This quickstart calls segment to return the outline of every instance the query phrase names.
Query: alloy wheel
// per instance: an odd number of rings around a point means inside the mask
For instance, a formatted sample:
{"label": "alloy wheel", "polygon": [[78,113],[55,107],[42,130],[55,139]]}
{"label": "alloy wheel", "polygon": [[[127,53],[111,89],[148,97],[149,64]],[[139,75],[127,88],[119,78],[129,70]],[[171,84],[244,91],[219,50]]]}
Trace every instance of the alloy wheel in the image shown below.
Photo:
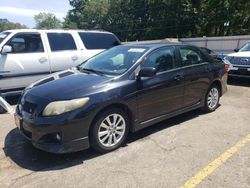
{"label": "alloy wheel", "polygon": [[207,104],[209,108],[209,109],[213,109],[217,106],[219,99],[219,93],[218,89],[214,87],[214,88],[211,89],[208,95],[207,100]]}
{"label": "alloy wheel", "polygon": [[125,134],[126,124],[125,119],[119,114],[110,114],[102,121],[99,127],[98,133],[98,137],[99,141],[103,146],[108,147],[112,147],[116,145],[121,141]]}

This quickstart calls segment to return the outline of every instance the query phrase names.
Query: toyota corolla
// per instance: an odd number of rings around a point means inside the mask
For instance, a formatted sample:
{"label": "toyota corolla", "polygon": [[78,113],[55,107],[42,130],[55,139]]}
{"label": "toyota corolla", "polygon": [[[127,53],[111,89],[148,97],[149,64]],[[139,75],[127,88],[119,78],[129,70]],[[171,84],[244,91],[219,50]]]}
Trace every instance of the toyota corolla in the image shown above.
{"label": "toyota corolla", "polygon": [[214,111],[218,106],[220,97],[226,92],[227,71],[224,62],[216,60],[196,47],[182,44],[128,44],[115,47],[95,56],[75,68],[54,74],[27,87],[24,92],[17,106],[15,117],[16,123],[22,134],[31,141],[34,146],[42,150],[54,153],[63,153],[79,151],[91,147],[103,153],[117,149],[123,144],[129,132],[134,132],[179,114],[199,108],[209,112]]}

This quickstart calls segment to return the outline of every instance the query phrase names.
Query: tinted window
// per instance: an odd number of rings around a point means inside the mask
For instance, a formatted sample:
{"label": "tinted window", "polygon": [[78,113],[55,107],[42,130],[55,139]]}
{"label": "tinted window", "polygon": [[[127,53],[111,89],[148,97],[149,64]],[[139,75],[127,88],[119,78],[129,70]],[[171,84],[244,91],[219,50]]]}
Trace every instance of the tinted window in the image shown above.
{"label": "tinted window", "polygon": [[112,47],[115,46],[119,45],[120,43],[114,35],[106,33],[101,33],[83,32],[79,32],[80,37],[86,48],[87,49],[107,49]]}
{"label": "tinted window", "polygon": [[23,34],[18,34],[11,38],[6,44],[11,46],[13,51],[11,52],[14,53],[33,53],[44,52],[43,44],[41,39],[40,34],[30,34],[27,33]]}
{"label": "tinted window", "polygon": [[67,33],[47,33],[48,38],[51,50],[52,51],[57,51],[72,50],[77,50],[75,42],[71,34]]}
{"label": "tinted window", "polygon": [[181,63],[182,66],[187,66],[197,64],[204,62],[202,59],[201,55],[199,51],[191,48],[186,47],[182,47],[181,49],[180,47],[180,53],[182,62]]}
{"label": "tinted window", "polygon": [[172,48],[165,48],[160,50],[159,50],[151,54],[145,61],[141,66],[144,67],[153,67],[158,71],[156,72],[161,72],[175,68],[175,62],[174,53],[174,49]]}

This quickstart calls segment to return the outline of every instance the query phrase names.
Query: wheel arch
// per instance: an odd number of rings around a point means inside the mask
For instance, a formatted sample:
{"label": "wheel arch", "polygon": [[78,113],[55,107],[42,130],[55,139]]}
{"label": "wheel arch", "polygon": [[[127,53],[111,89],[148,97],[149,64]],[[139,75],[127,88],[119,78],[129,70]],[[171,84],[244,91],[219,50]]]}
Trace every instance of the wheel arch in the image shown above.
{"label": "wheel arch", "polygon": [[93,126],[93,125],[97,120],[98,116],[106,110],[112,108],[117,108],[121,109],[127,114],[129,121],[129,130],[131,131],[134,125],[134,116],[132,110],[126,105],[122,103],[111,103],[113,104],[109,104],[105,106],[104,106],[98,110],[94,117],[92,121],[89,129],[89,133],[90,133],[91,129]]}
{"label": "wheel arch", "polygon": [[210,85],[210,87],[209,88],[214,85],[218,86],[219,90],[220,98],[222,95],[222,85],[220,80],[214,80]]}

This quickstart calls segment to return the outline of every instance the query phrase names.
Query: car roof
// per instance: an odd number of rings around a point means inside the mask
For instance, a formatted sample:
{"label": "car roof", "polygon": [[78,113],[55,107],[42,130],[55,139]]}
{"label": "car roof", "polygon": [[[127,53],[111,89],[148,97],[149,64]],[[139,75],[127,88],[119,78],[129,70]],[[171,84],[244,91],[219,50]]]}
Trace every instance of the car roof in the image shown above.
{"label": "car roof", "polygon": [[192,45],[180,43],[181,42],[164,42],[152,43],[154,42],[150,43],[136,42],[131,42],[133,43],[126,43],[122,45],[125,46],[133,47],[142,48],[158,48],[168,46],[192,46]]}
{"label": "car roof", "polygon": [[76,29],[78,30],[68,29],[15,29],[11,30],[6,30],[2,32],[41,32],[39,31],[48,32],[87,32],[102,33],[107,33],[112,34],[112,33],[107,31],[101,30],[80,30]]}

